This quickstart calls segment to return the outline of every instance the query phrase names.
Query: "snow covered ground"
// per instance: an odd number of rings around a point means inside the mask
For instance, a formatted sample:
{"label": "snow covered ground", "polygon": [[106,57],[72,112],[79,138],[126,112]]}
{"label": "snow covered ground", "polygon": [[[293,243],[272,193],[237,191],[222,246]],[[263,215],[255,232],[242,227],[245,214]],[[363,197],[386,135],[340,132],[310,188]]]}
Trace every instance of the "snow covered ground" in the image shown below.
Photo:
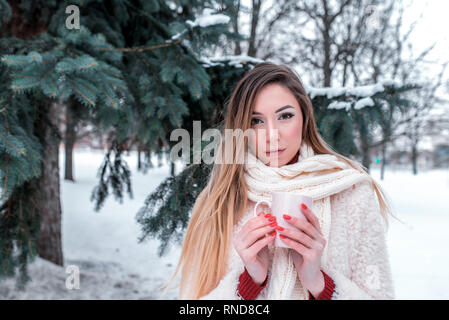
{"label": "snow covered ground", "polygon": [[[409,171],[386,172],[386,178],[382,183],[392,200],[394,213],[404,224],[400,223],[393,219],[388,234],[388,243],[396,292],[398,299],[449,299],[449,255],[449,169],[444,170],[432,170],[413,176]],[[372,176],[379,182],[379,171],[373,171]]]}
{"label": "snow covered ground", "polygon": [[[28,266],[32,279],[24,292],[14,290],[15,280],[11,279],[0,283],[0,299],[160,299],[163,286],[173,273],[180,253],[180,247],[172,246],[167,255],[162,257],[157,256],[158,241],[153,240],[139,244],[137,240],[141,230],[135,221],[135,215],[143,205],[146,197],[169,173],[169,166],[151,169],[146,176],[136,172],[136,154],[132,153],[127,159],[132,173],[133,200],[126,196],[122,205],[110,196],[100,212],[95,212],[89,198],[97,181],[96,172],[104,156],[100,151],[77,150],[75,154],[74,183],[61,180],[62,217],[62,233],[65,266],[61,267],[38,258]],[[391,197],[395,215],[406,224],[391,219],[388,242],[397,299],[449,299],[449,255],[447,247],[449,237],[449,170],[434,170],[414,176],[408,171],[398,171],[392,172],[387,170],[385,178],[381,183]],[[71,274],[66,272],[69,265],[78,266],[80,273],[80,289],[66,289],[66,280]],[[168,292],[164,299],[174,299],[177,295],[177,289]],[[379,170],[373,169],[371,174],[379,182]],[[61,151],[60,166],[64,163]]]}

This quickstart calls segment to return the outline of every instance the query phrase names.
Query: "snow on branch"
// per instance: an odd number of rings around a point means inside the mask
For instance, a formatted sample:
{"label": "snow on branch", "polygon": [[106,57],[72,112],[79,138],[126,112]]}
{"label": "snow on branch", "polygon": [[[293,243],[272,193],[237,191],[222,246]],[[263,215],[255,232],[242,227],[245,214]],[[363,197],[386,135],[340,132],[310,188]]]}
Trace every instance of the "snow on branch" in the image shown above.
{"label": "snow on branch", "polygon": [[309,95],[311,99],[315,98],[317,96],[325,96],[330,99],[343,95],[354,96],[363,98],[370,97],[376,94],[385,90],[384,86],[394,87],[395,86],[399,86],[399,84],[391,80],[385,80],[372,85],[359,86],[353,87],[337,87],[321,88],[317,88],[311,87],[305,88]]}
{"label": "snow on branch", "polygon": [[328,109],[344,109],[349,110],[351,106],[351,104],[350,102],[342,101],[333,101],[328,105]]}
{"label": "snow on branch", "polygon": [[230,17],[223,14],[215,14],[213,10],[211,9],[206,8],[203,13],[203,14],[196,18],[195,21],[187,20],[186,23],[193,28],[193,27],[197,26],[204,27],[208,27],[214,25],[221,24],[225,24],[229,23],[230,19]]}
{"label": "snow on branch", "polygon": [[[228,24],[230,21],[230,17],[226,15],[222,14],[218,14],[214,13],[212,9],[206,8],[203,13],[194,20],[196,21],[187,20],[186,23],[190,28],[198,27],[208,27],[221,24]],[[172,41],[178,39],[187,33],[188,29],[184,29],[184,30],[178,33],[171,37],[171,40],[167,40],[166,42]]]}
{"label": "snow on branch", "polygon": [[261,63],[265,61],[252,57],[245,55],[227,55],[229,56],[216,57],[212,58],[202,57],[199,62],[202,62],[204,67],[223,66],[227,64],[234,67],[243,67],[243,65],[249,62],[255,64]]}
{"label": "snow on branch", "polygon": [[385,80],[374,84],[354,87],[333,87],[323,88],[305,87],[305,88],[311,100],[318,96],[324,96],[328,99],[333,99],[340,96],[348,96],[350,97],[349,101],[333,101],[328,105],[328,109],[344,109],[349,110],[353,104],[355,110],[359,110],[365,107],[371,107],[376,105],[371,97],[378,93],[385,91],[385,87],[391,87],[393,88],[400,87],[400,84],[392,80]]}
{"label": "snow on branch", "polygon": [[375,104],[373,100],[369,97],[368,97],[358,100],[354,105],[354,109],[358,110],[363,108],[366,107],[374,106]]}

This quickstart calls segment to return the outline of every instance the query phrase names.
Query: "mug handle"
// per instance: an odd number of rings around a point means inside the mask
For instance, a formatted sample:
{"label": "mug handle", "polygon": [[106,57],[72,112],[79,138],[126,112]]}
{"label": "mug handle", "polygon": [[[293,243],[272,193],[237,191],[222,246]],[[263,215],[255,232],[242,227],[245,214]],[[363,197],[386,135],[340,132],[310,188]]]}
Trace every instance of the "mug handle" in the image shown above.
{"label": "mug handle", "polygon": [[257,209],[258,205],[263,203],[268,204],[268,205],[271,209],[271,203],[270,201],[260,200],[262,201],[258,201],[255,205],[253,213],[254,216],[257,216]]}

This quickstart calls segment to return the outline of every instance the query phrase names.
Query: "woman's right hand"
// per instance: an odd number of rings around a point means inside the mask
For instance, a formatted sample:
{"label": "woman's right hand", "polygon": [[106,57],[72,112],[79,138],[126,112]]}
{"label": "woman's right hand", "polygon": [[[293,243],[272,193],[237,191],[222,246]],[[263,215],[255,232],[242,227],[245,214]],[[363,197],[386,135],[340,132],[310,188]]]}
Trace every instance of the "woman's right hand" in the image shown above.
{"label": "woman's right hand", "polygon": [[250,276],[256,284],[260,285],[266,280],[268,269],[268,250],[267,245],[275,239],[276,231],[275,231],[277,224],[274,217],[269,214],[265,214],[262,212],[256,217],[252,218],[246,222],[234,239],[234,247],[241,258]]}

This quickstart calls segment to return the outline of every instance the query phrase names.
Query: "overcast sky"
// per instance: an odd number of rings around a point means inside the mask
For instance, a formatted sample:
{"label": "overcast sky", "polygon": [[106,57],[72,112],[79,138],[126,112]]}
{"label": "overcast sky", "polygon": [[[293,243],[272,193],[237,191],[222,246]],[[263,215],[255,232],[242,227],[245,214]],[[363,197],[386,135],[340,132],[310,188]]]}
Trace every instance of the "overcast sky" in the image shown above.
{"label": "overcast sky", "polygon": [[[405,23],[411,23],[422,15],[413,33],[413,43],[416,50],[416,55],[433,44],[437,43],[429,55],[427,59],[436,63],[429,65],[429,72],[437,76],[441,69],[441,64],[449,60],[449,1],[445,0],[416,0],[411,2],[411,6],[405,13],[405,17],[410,20]],[[449,94],[447,85],[441,87],[437,92],[438,96],[448,99]],[[439,110],[449,110],[449,104],[440,105],[435,108],[435,112],[440,112]],[[449,65],[445,70],[443,79],[447,84],[449,80]]]}
{"label": "overcast sky", "polygon": [[417,24],[413,35],[414,43],[417,47],[418,51],[421,51],[429,46],[433,43],[437,45],[429,56],[436,61],[443,62],[449,60],[449,40],[448,36],[449,32],[449,1],[445,0],[416,0],[411,2],[410,8],[405,12],[405,16],[408,20],[408,24],[416,20],[422,13],[422,17]]}

